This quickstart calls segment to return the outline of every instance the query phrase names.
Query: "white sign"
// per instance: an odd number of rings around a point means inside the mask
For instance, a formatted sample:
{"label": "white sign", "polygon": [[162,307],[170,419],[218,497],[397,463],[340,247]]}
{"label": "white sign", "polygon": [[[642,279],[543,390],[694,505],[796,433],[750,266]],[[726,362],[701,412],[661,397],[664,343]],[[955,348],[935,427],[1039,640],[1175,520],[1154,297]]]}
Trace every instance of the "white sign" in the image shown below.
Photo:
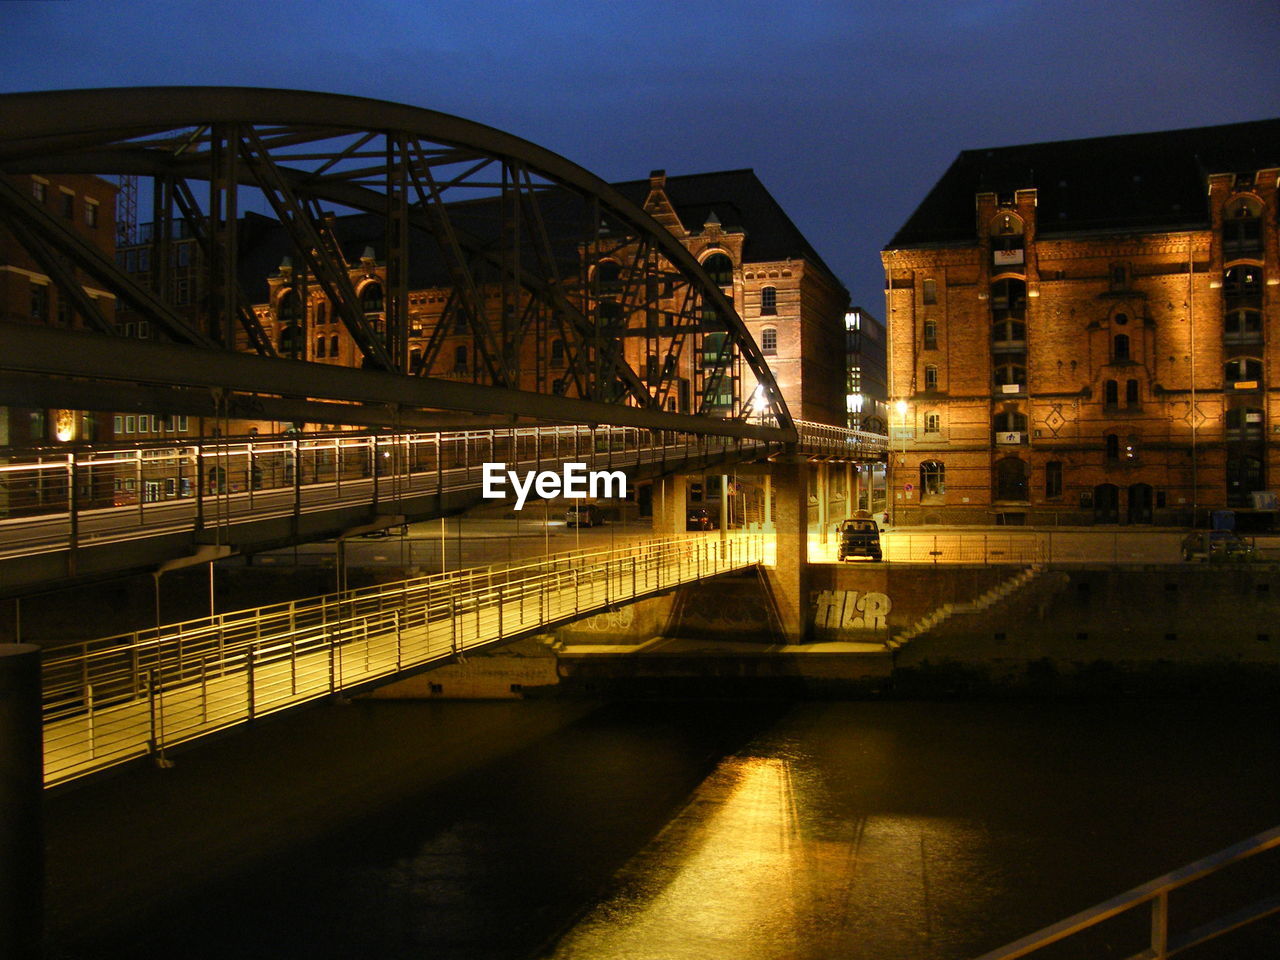
{"label": "white sign", "polygon": [[993,251],[993,264],[998,266],[1003,265],[1013,265],[1022,264],[1024,259],[1024,253],[1022,249],[1015,250],[997,250]]}
{"label": "white sign", "polygon": [[1014,432],[1001,432],[996,434],[996,444],[1019,444],[1022,442],[1023,432],[1012,431]]}
{"label": "white sign", "polygon": [[588,471],[586,463],[564,463],[562,474],[551,471],[526,471],[522,479],[515,471],[506,470],[506,463],[485,462],[482,467],[482,497],[486,499],[505,499],[507,494],[503,488],[509,483],[516,496],[515,509],[521,511],[530,492],[544,499],[561,496],[571,499],[626,497],[626,475],[621,471]]}

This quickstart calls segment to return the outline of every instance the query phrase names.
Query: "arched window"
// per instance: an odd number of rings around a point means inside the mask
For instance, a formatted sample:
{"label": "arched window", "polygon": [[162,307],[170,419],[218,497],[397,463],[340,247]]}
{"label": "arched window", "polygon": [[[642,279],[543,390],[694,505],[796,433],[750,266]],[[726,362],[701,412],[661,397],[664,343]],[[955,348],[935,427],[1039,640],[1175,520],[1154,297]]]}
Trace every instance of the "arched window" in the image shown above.
{"label": "arched window", "polygon": [[926,434],[936,434],[941,432],[941,417],[939,413],[933,412],[927,412],[924,417],[924,430]]}
{"label": "arched window", "polygon": [[1005,319],[1025,320],[1026,296],[1026,284],[1024,280],[1013,278],[1003,278],[992,284],[990,290],[990,299],[993,321],[998,322]]}
{"label": "arched window", "polygon": [[1140,402],[1139,389],[1139,381],[1135,379],[1128,379],[1126,382],[1126,393],[1125,397],[1127,406],[1132,407],[1139,406]]}
{"label": "arched window", "polygon": [[1002,501],[1025,501],[1027,497],[1027,465],[1017,457],[1007,457],[997,461],[995,468],[995,499]]}
{"label": "arched window", "polygon": [[945,468],[942,462],[934,460],[928,460],[921,463],[919,468],[921,496],[941,496],[945,491]]}
{"label": "arched window", "polygon": [[997,364],[994,369],[994,383],[1004,392],[1017,392],[1024,388],[1026,381],[1026,369],[1020,362],[1010,361]]}
{"label": "arched window", "polygon": [[727,255],[717,252],[707,258],[702,265],[713,283],[721,287],[730,286],[733,281],[733,263]]}
{"label": "arched window", "polygon": [[761,332],[761,338],[760,342],[762,353],[769,356],[776,355],[777,351],[777,330],[772,327],[766,327]]}
{"label": "arched window", "polygon": [[1227,311],[1245,308],[1261,309],[1263,282],[1263,272],[1260,267],[1249,265],[1237,265],[1224,271],[1223,288],[1224,306]]}
{"label": "arched window", "polygon": [[1005,434],[1012,433],[1025,433],[1027,426],[1027,416],[1015,409],[1005,409],[993,416],[993,426],[996,432]]}
{"label": "arched window", "polygon": [[359,290],[359,296],[362,312],[368,314],[382,312],[384,308],[383,291],[381,284],[376,281],[371,281]]}
{"label": "arched window", "polygon": [[996,269],[1003,267],[1014,267],[1023,264],[1024,231],[1023,224],[1020,218],[1010,213],[1001,213],[994,218],[990,225],[990,242],[992,253],[992,265]]}
{"label": "arched window", "polygon": [[459,374],[465,374],[468,370],[468,348],[464,345],[460,345],[455,348],[454,361],[454,373]]}
{"label": "arched window", "polygon": [[329,353],[330,357],[335,358],[339,357],[339,336],[335,334],[330,337],[330,348]]}
{"label": "arched window", "polygon": [[615,295],[621,290],[621,266],[616,261],[608,260],[603,260],[598,263],[595,273],[597,295]]}
{"label": "arched window", "polygon": [[421,366],[423,357],[423,350],[420,348],[414,348],[410,351],[409,358],[409,372],[417,374]]}
{"label": "arched window", "polygon": [[776,315],[777,311],[777,292],[775,287],[771,286],[766,286],[761,289],[761,315]]}
{"label": "arched window", "polygon": [[315,346],[315,356],[318,358],[324,358],[326,355],[327,340],[324,336],[316,337]]}
{"label": "arched window", "polygon": [[1228,360],[1224,366],[1224,380],[1227,385],[1239,390],[1250,389],[1258,389],[1262,376],[1262,364],[1260,359],[1249,357],[1235,357]]}
{"label": "arched window", "polygon": [[1259,253],[1262,249],[1260,216],[1263,208],[1258,200],[1245,197],[1232,202],[1224,212],[1223,227],[1223,253],[1225,259]]}
{"label": "arched window", "polygon": [[1118,406],[1118,382],[1115,380],[1107,380],[1104,384],[1104,403],[1107,408],[1113,408]]}
{"label": "arched window", "polygon": [[287,289],[281,293],[277,303],[277,315],[280,323],[287,325],[300,322],[302,315],[301,305],[297,293],[292,289]]}
{"label": "arched window", "polygon": [[1130,360],[1130,343],[1128,335],[1124,334],[1116,334],[1113,338],[1113,359],[1116,363]]}

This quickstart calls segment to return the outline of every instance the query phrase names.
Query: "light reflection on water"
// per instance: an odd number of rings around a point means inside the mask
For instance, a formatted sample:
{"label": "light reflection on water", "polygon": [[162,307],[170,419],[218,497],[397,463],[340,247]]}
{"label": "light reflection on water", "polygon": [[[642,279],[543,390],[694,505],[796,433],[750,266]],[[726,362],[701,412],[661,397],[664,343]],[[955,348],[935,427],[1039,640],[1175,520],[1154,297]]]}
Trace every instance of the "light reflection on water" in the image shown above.
{"label": "light reflection on water", "polygon": [[[804,758],[784,750],[787,758],[766,756],[728,757],[700,787],[682,812],[619,874],[617,891],[589,912],[555,948],[554,960],[690,960],[714,957],[729,960],[793,959],[834,956],[910,956],[931,940],[928,862],[939,858],[971,863],[982,833],[943,819],[908,814],[828,820],[823,785]],[[948,900],[965,900],[963,876],[949,876]]]}

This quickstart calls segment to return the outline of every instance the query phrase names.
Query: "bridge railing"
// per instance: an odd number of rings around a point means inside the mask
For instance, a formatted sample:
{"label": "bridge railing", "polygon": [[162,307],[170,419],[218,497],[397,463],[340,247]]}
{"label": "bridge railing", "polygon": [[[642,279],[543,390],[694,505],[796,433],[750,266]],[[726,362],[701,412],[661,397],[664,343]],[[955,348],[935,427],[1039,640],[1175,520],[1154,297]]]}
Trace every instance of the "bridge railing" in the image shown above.
{"label": "bridge railing", "polygon": [[639,542],[614,550],[573,552],[507,568],[464,570],[188,621],[48,651],[43,669],[46,785],[52,785],[309,700],[364,684],[480,646],[706,576],[764,561],[766,540],[758,535],[740,534],[724,539],[709,535]]}
{"label": "bridge railing", "polygon": [[877,459],[886,453],[888,440],[886,436],[849,428],[802,420],[795,420],[801,451],[821,456],[865,460]]}
{"label": "bridge railing", "polygon": [[1255,855],[1280,847],[1280,826],[1274,828],[1180,868],[996,950],[984,954],[977,960],[1018,960],[1130,911],[1148,907],[1150,912],[1149,941],[1147,948],[1132,956],[1159,960],[1180,953],[1280,911],[1280,895],[1269,896],[1191,929],[1170,933],[1170,894]]}
{"label": "bridge railing", "polygon": [[763,442],[632,428],[571,425],[382,435],[301,435],[293,438],[181,440],[130,447],[52,449],[10,454],[0,464],[0,554],[14,556],[177,531],[200,525],[210,528],[233,521],[323,510],[346,504],[370,504],[390,513],[401,498],[480,486],[485,461],[538,470],[565,462],[584,462],[592,470],[628,468],[711,456],[752,455],[769,449]]}

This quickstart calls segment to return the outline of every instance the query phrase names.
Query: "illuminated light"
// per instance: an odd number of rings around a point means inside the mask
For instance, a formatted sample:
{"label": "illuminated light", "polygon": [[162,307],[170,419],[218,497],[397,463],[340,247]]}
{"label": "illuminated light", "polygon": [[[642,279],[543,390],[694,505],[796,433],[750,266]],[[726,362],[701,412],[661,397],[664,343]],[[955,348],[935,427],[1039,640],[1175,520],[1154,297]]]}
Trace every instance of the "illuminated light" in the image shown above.
{"label": "illuminated light", "polygon": [[909,407],[905,400],[898,400],[895,404],[895,409],[899,416],[905,416]]}
{"label": "illuminated light", "polygon": [[59,442],[67,442],[73,439],[75,435],[75,423],[74,412],[67,410],[57,411],[55,425],[55,436]]}

